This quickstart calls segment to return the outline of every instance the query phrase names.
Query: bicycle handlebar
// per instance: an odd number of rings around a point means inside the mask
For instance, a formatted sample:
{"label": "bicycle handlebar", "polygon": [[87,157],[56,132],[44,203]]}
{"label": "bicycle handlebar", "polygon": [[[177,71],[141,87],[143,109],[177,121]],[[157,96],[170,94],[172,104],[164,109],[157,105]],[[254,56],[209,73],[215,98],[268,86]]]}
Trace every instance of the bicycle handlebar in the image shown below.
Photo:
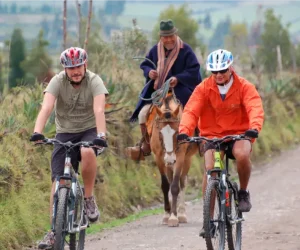
{"label": "bicycle handlebar", "polygon": [[71,141],[66,142],[62,142],[54,138],[55,139],[50,138],[46,138],[40,142],[35,143],[38,145],[39,144],[52,145],[57,144],[61,145],[65,147],[72,148],[77,146],[90,147],[100,147],[96,145],[92,143],[94,142],[88,141],[82,141],[75,143],[69,142]]}
{"label": "bicycle handlebar", "polygon": [[246,138],[244,134],[239,134],[241,135],[228,135],[224,137],[220,138],[207,138],[202,136],[198,137],[189,137],[184,141],[179,143],[185,143],[200,142],[205,141],[209,143],[218,144],[220,144],[224,142],[227,142],[235,140],[251,140],[251,139],[247,137]]}

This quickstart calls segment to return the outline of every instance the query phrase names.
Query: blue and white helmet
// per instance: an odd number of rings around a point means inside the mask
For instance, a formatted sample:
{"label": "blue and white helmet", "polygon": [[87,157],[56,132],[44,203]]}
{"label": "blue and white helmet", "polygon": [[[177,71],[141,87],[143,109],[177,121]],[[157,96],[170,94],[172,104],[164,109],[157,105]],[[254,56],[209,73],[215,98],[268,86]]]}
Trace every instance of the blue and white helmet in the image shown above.
{"label": "blue and white helmet", "polygon": [[207,58],[206,67],[208,71],[218,71],[226,69],[233,63],[233,57],[232,53],[228,51],[223,49],[219,49],[210,53]]}

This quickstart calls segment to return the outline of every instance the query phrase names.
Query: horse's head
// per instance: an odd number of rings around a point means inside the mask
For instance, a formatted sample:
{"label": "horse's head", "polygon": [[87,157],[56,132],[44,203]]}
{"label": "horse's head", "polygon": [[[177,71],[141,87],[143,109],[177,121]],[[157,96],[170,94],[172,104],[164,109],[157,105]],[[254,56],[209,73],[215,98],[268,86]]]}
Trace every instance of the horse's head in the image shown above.
{"label": "horse's head", "polygon": [[160,142],[162,149],[164,152],[164,158],[165,164],[170,166],[175,163],[176,159],[175,151],[177,146],[176,137],[178,133],[178,129],[182,111],[181,105],[174,101],[173,96],[169,96],[165,98],[161,107],[157,107],[156,127],[158,129]]}

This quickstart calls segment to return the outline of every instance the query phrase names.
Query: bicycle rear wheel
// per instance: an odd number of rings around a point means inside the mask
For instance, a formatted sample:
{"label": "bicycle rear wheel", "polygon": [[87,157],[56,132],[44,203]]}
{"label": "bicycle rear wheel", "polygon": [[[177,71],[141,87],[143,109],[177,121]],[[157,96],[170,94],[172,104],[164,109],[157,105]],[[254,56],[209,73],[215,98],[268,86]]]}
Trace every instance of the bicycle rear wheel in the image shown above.
{"label": "bicycle rear wheel", "polygon": [[64,187],[59,189],[58,200],[57,210],[55,224],[55,239],[54,250],[64,250],[65,243],[65,239],[67,232],[66,227],[67,229],[67,207],[68,193],[68,189]]}
{"label": "bicycle rear wheel", "polygon": [[227,219],[226,223],[227,233],[228,249],[231,250],[241,250],[242,240],[242,223],[240,220],[242,217],[242,213],[238,211],[237,202],[236,204],[237,198],[237,193],[238,187],[236,183],[234,182],[233,184],[232,182],[233,188],[229,188],[229,206],[227,209]]}
{"label": "bicycle rear wheel", "polygon": [[[74,216],[74,220],[73,225],[75,226],[79,226],[79,227],[86,224],[86,219],[84,213],[84,196],[83,191],[77,181],[76,195],[75,206]],[[85,229],[83,229],[78,232],[80,233],[74,233],[70,234],[70,242],[69,247],[70,245],[70,250],[84,250],[85,239],[85,235],[86,233]]]}
{"label": "bicycle rear wheel", "polygon": [[207,248],[209,250],[223,250],[225,247],[225,220],[222,221],[222,209],[221,204],[220,191],[218,187],[219,185],[219,181],[215,179],[210,179],[207,186],[205,195],[203,212],[204,220],[205,239]]}

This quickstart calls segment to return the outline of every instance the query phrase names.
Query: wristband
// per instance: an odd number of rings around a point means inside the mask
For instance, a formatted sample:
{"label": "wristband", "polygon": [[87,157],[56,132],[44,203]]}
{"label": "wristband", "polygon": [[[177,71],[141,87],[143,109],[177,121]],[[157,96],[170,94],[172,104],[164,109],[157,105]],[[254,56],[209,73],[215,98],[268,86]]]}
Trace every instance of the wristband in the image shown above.
{"label": "wristband", "polygon": [[104,132],[101,132],[97,134],[97,137],[102,138],[104,137],[105,139],[106,135]]}

